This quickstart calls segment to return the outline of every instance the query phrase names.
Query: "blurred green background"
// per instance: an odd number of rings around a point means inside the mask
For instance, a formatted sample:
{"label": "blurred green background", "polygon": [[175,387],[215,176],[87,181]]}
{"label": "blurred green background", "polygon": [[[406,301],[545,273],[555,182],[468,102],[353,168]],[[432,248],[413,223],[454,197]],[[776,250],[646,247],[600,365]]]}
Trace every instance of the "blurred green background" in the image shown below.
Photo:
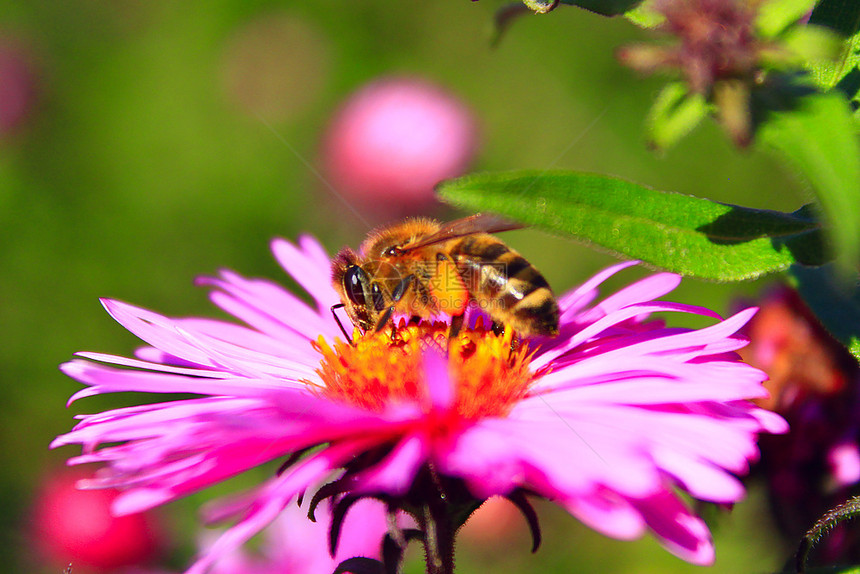
{"label": "blurred green background", "polygon": [[[630,24],[564,6],[549,15],[519,18],[495,50],[488,44],[493,13],[502,3],[488,0],[275,2],[224,0],[206,3],[127,0],[62,2],[38,0],[6,3],[0,12],[0,35],[27,47],[36,76],[37,100],[20,126],[0,139],[0,372],[2,383],[0,450],[0,563],[5,571],[39,572],[27,547],[26,525],[33,489],[43,474],[77,452],[72,448],[49,452],[50,439],[72,427],[74,413],[95,411],[134,399],[113,396],[88,399],[66,410],[65,401],[80,385],[58,373],[57,366],[79,349],[128,354],[138,343],[103,312],[97,297],[114,297],[172,315],[216,315],[203,291],[192,286],[193,277],[227,267],[248,275],[287,281],[267,250],[270,238],[312,232],[331,250],[362,240],[368,225],[340,203],[315,174],[321,137],[335,109],[351,91],[383,74],[407,74],[426,78],[447,88],[471,107],[482,129],[474,170],[567,168],[613,174],[655,187],[763,208],[796,210],[806,194],[783,168],[761,152],[736,152],[714,125],[706,125],[665,155],[655,155],[643,144],[642,124],[661,79],[640,79],[614,62],[613,49],[643,35]],[[700,570],[669,555],[652,539],[621,543],[596,534],[547,504],[543,506],[545,546],[531,557],[528,542],[485,547],[464,543],[459,558],[460,572],[692,572]],[[773,536],[762,497],[754,487],[749,500],[714,520],[718,559],[712,572],[760,572],[777,569],[788,555]],[[505,238],[544,272],[556,290],[562,292],[615,259],[584,246],[530,231],[518,231]],[[689,281],[673,297],[726,312],[738,296],[754,294],[761,284],[721,285]],[[171,566],[182,566],[192,553],[194,514],[209,492],[165,509],[175,532]],[[610,285],[619,285],[643,273],[634,269]],[[445,219],[464,215],[436,210]],[[248,90],[236,89],[237,73]]]}

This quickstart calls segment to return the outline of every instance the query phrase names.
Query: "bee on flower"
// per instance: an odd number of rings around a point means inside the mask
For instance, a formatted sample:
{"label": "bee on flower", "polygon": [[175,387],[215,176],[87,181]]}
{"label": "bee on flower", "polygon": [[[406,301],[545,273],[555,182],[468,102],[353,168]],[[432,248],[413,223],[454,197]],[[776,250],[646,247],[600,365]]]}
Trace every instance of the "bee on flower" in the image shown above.
{"label": "bee on flower", "polygon": [[[708,528],[676,492],[709,502],[734,503],[745,495],[738,477],[757,456],[757,434],[786,431],[784,419],[749,402],[766,395],[763,372],[741,362],[736,352],[747,343],[738,332],[756,311],[748,308],[725,320],[705,308],[657,300],[678,286],[679,276],[660,272],[599,300],[599,284],[634,263],[617,264],[557,298],[557,335],[532,334],[513,344],[513,329],[493,329],[492,319],[470,308],[458,333],[452,333],[449,316],[397,322],[395,337],[388,328],[356,332],[352,345],[344,339],[330,308],[341,300],[331,284],[331,259],[317,241],[305,235],[295,244],[279,239],[271,245],[279,264],[312,296],[312,305],[269,280],[249,279],[227,270],[198,282],[212,289],[210,300],[240,322],[192,317],[172,318],[112,299],[102,301],[115,320],[147,343],[132,358],[84,352],[61,369],[85,385],[71,400],[112,392],[185,393],[196,395],[84,415],[73,430],[55,439],[53,446],[81,444],[84,452],[70,463],[100,462],[105,467],[85,485],[125,489],[113,505],[116,513],[138,512],[196,492],[265,463],[277,461],[281,467],[254,490],[210,508],[207,519],[233,522],[187,572],[201,574],[279,517],[296,496],[310,497],[312,506],[329,502],[336,518],[367,497],[383,500],[391,516],[400,511],[414,518],[416,529],[390,528],[386,539],[402,546],[415,538],[425,545],[428,573],[452,572],[454,533],[483,501],[494,496],[507,497],[524,513],[538,541],[537,518],[528,497],[549,498],[591,527],[614,538],[633,539],[651,531],[669,551],[694,564],[710,564],[715,552]],[[665,312],[697,314],[714,320],[703,329],[674,329],[652,315]],[[341,524],[333,519],[332,540],[336,546]]]}

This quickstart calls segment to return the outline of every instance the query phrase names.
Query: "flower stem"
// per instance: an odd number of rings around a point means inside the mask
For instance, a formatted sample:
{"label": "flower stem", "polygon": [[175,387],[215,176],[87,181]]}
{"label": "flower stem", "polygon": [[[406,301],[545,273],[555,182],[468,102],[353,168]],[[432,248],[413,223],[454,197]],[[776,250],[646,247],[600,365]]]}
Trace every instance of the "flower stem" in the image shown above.
{"label": "flower stem", "polygon": [[428,574],[452,574],[454,570],[454,545],[453,530],[446,501],[442,496],[425,504],[422,509],[422,518],[424,534],[425,560]]}

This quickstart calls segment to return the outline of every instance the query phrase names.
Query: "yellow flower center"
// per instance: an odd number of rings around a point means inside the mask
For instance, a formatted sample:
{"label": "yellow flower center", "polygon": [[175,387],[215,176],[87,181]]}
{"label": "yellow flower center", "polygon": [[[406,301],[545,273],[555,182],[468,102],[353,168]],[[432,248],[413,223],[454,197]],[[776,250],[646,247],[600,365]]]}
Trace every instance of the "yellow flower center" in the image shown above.
{"label": "yellow flower center", "polygon": [[312,346],[323,355],[318,372],[323,382],[320,392],[329,398],[379,412],[389,406],[406,403],[421,405],[428,412],[431,408],[423,361],[427,351],[433,349],[447,358],[449,376],[454,392],[450,410],[463,419],[475,420],[480,418],[505,416],[527,393],[532,383],[539,375],[530,371],[529,366],[532,354],[526,344],[520,344],[509,329],[500,335],[484,330],[480,324],[473,330],[463,330],[449,345],[447,324],[422,324],[402,326],[392,332],[386,329],[379,333],[355,334],[352,345],[336,339],[332,347],[321,336]]}

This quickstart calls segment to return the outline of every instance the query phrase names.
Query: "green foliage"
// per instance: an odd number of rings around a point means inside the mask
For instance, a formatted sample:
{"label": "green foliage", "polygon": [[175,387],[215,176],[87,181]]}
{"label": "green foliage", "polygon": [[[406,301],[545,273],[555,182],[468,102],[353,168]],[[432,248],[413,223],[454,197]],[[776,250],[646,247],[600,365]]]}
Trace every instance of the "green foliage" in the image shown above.
{"label": "green foliage", "polygon": [[854,36],[860,29],[860,3],[853,0],[821,0],[815,7],[810,18],[810,23],[828,27],[838,32],[846,37]]}
{"label": "green foliage", "polygon": [[557,0],[523,0],[524,4],[530,9],[538,13],[546,13],[554,9],[557,4]]}
{"label": "green foliage", "polygon": [[561,0],[561,3],[566,4],[574,5],[605,16],[617,16],[625,13],[637,6],[643,0]]}
{"label": "green foliage", "polygon": [[646,0],[634,8],[625,13],[624,17],[634,24],[642,28],[651,29],[661,24],[664,20],[663,15],[653,9],[654,4],[654,0]]}
{"label": "green foliage", "polygon": [[771,0],[762,3],[759,7],[756,21],[756,25],[761,35],[765,37],[774,37],[781,33],[803,17],[815,6],[816,0]]}
{"label": "green foliage", "polygon": [[852,267],[860,258],[860,156],[855,129],[846,103],[840,94],[814,94],[791,101],[784,109],[770,112],[757,133],[762,143],[778,151],[801,175],[811,186],[819,201],[838,257],[846,268]]}
{"label": "green foliage", "polygon": [[782,36],[782,46],[787,49],[789,54],[772,62],[776,68],[787,64],[795,69],[804,66],[811,68],[815,66],[829,67],[836,61],[842,51],[842,39],[825,27],[808,25],[809,26],[794,26]]}
{"label": "green foliage", "polygon": [[860,101],[860,65],[860,33],[844,40],[842,51],[839,57],[833,61],[815,62],[808,66],[813,79],[823,90],[837,89],[848,97],[850,101],[856,102]]}
{"label": "green foliage", "polygon": [[810,268],[799,266],[792,266],[789,271],[792,282],[806,303],[829,333],[845,345],[854,356],[860,359],[860,288],[847,286],[831,264],[816,268]]}
{"label": "green foliage", "polygon": [[663,88],[653,104],[646,121],[647,136],[649,144],[658,149],[665,149],[671,147],[699,124],[706,116],[709,110],[709,106],[703,95],[690,93],[685,83],[679,81],[669,83]]}
{"label": "green foliage", "polygon": [[795,263],[817,265],[827,260],[819,224],[803,210],[792,214],[739,207],[675,193],[659,191],[613,177],[585,173],[529,171],[497,174],[479,174],[441,183],[437,189],[443,199],[465,209],[491,211],[552,232],[571,236],[606,249],[685,275],[714,280],[742,280],[785,269]]}
{"label": "green foliage", "polygon": [[824,0],[817,5],[810,19],[810,23],[831,29],[840,34],[844,39],[839,57],[829,61],[812,62],[807,66],[814,81],[824,90],[836,89],[846,95],[854,104],[855,111],[860,101],[860,3],[849,0]]}

